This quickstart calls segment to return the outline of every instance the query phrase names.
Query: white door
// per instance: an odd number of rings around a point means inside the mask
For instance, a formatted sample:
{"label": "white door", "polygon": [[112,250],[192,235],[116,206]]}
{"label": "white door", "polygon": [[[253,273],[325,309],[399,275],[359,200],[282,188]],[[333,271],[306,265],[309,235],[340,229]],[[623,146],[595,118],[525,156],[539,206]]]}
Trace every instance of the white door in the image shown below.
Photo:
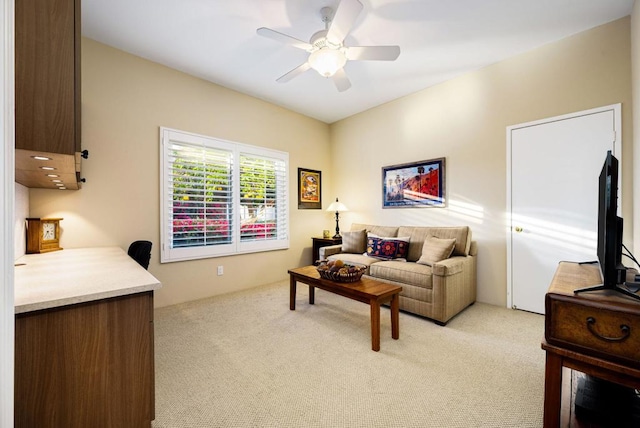
{"label": "white door", "polygon": [[507,127],[508,176],[507,181],[507,213],[510,220],[507,247],[508,305],[514,308],[544,314],[544,297],[559,262],[564,261],[584,262],[597,260],[596,253],[598,202],[598,179],[608,149],[621,161],[620,147],[621,109],[620,104],[515,126]]}

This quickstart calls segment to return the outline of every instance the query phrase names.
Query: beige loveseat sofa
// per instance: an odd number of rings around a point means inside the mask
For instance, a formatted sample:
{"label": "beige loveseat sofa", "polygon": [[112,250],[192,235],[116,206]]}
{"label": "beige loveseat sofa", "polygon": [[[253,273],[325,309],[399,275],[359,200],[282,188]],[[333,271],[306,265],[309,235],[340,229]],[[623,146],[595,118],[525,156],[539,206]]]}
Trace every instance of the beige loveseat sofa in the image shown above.
{"label": "beige loveseat sofa", "polygon": [[439,325],[444,325],[453,317],[467,307],[475,302],[476,298],[477,275],[476,271],[477,243],[471,240],[471,230],[467,227],[417,227],[405,226],[395,227],[359,224],[352,224],[350,232],[343,232],[343,244],[320,248],[320,259],[339,259],[351,264],[368,266],[365,275],[384,282],[402,286],[403,290],[400,294],[399,305],[401,310],[409,312],[432,319]]}

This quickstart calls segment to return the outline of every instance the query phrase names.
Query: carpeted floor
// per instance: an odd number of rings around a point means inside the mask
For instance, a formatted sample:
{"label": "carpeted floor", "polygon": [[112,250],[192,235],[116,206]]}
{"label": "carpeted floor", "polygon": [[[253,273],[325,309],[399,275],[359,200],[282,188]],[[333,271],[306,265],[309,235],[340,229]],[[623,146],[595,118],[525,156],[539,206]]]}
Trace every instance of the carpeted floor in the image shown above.
{"label": "carpeted floor", "polygon": [[296,311],[290,311],[288,281],[249,290],[159,309],[155,313],[156,389],[156,417],[153,428],[249,427],[541,427],[543,410],[544,354],[540,347],[544,332],[544,316],[477,303],[441,327],[428,320],[405,313],[400,313],[400,340],[392,340],[388,308],[383,308],[381,316],[381,351],[371,351],[369,306],[320,290],[316,290],[316,305],[308,306],[308,287],[299,284]]}

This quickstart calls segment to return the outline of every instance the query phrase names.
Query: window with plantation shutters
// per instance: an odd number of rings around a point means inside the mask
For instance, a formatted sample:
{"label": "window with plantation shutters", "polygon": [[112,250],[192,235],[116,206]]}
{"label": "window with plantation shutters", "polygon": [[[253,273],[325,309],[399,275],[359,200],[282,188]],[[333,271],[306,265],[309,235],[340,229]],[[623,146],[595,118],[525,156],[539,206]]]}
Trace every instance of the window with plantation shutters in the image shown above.
{"label": "window with plantation shutters", "polygon": [[168,262],[288,248],[288,153],[241,144],[165,128],[161,128],[161,203],[161,262]]}

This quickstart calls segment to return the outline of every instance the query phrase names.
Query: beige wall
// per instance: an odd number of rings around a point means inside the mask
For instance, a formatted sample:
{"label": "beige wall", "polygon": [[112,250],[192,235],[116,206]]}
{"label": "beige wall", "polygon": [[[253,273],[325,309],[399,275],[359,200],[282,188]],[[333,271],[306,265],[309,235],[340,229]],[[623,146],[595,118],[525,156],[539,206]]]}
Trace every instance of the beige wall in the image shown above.
{"label": "beige wall", "polygon": [[[311,237],[332,226],[332,215],[322,210],[297,210],[297,167],[304,167],[323,171],[323,200],[325,209],[333,196],[325,191],[331,186],[328,125],[268,103],[201,80],[84,38],[82,45],[82,147],[90,152],[89,160],[83,161],[83,175],[88,180],[79,191],[30,190],[30,216],[63,216],[61,245],[67,248],[116,245],[126,249],[131,242],[138,239],[152,240],[154,247],[149,271],[163,283],[163,288],[156,293],[156,306],[163,306],[285,279],[287,268],[309,263],[311,259]],[[159,264],[159,126],[164,126],[234,141],[271,148],[288,152],[290,164],[290,191],[291,237],[289,250],[166,264]],[[217,265],[224,265],[224,276],[216,276]]]}
{"label": "beige wall", "polygon": [[[348,229],[351,222],[422,225],[470,225],[479,245],[478,268],[478,301],[506,306],[506,127],[512,125],[616,103],[623,103],[623,215],[625,219],[625,242],[630,242],[632,227],[632,155],[630,33],[630,18],[624,18],[413,94],[333,124],[331,130],[333,173],[341,200],[352,210],[344,215],[344,230]],[[381,209],[381,166],[446,156],[446,190],[450,207],[443,209]]]}

